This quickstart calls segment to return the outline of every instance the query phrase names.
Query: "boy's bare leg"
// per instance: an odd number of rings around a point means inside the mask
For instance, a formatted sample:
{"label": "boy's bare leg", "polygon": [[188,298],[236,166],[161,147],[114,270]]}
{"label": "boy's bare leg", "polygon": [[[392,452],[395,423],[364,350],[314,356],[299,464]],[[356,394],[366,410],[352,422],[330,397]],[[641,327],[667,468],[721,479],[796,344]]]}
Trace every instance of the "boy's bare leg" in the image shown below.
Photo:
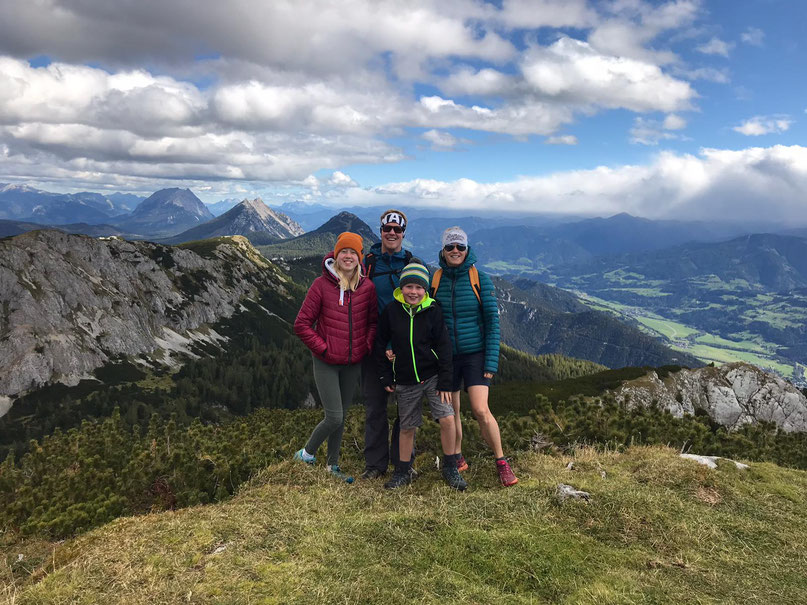
{"label": "boy's bare leg", "polygon": [[412,455],[415,433],[416,429],[401,429],[399,439],[399,457],[401,462],[406,462],[410,461]]}
{"label": "boy's bare leg", "polygon": [[482,437],[492,450],[497,459],[504,456],[502,448],[499,426],[495,418],[489,410],[488,401],[489,387],[482,385],[476,385],[468,388],[468,393],[471,406],[472,412],[479,424]]}
{"label": "boy's bare leg", "polygon": [[454,419],[455,434],[454,447],[450,450],[443,450],[446,451],[450,451],[450,453],[457,454],[461,453],[462,439],[462,429],[460,413],[460,391],[454,391],[452,394],[452,406],[455,413]]}
{"label": "boy's bare leg", "polygon": [[451,455],[455,453],[455,443],[456,433],[454,416],[448,416],[439,419],[441,443],[444,454]]}

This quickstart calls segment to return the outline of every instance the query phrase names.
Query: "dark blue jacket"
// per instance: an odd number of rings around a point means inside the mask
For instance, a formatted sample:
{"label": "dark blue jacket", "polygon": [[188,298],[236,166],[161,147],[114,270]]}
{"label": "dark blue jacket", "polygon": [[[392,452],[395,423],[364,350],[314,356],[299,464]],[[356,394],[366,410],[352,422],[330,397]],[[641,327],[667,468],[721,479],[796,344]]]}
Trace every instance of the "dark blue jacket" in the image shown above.
{"label": "dark blue jacket", "polygon": [[443,272],[437,291],[433,296],[440,303],[452,343],[454,355],[476,353],[481,351],[485,353],[484,372],[497,373],[500,344],[500,333],[497,300],[493,283],[488,275],[480,271],[481,305],[472,288],[469,275],[469,269],[476,261],[476,255],[469,246],[465,261],[461,266],[454,268],[448,266],[440,252],[439,263]]}
{"label": "dark blue jacket", "polygon": [[394,300],[393,293],[398,286],[401,271],[406,265],[407,252],[403,249],[391,255],[381,252],[382,247],[381,243],[376,243],[371,248],[369,253],[365,257],[364,265],[366,275],[368,269],[367,256],[372,253],[376,258],[374,274],[372,280],[375,286],[378,300],[378,311],[379,317],[387,305]]}

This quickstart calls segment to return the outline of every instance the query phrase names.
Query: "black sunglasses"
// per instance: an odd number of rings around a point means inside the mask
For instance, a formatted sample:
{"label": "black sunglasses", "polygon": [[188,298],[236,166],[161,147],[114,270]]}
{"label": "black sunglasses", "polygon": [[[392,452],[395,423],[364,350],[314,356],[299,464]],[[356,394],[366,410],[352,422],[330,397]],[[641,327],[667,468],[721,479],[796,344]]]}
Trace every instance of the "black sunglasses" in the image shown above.
{"label": "black sunglasses", "polygon": [[448,252],[453,251],[455,247],[458,251],[462,252],[466,250],[467,249],[467,245],[463,244],[448,244],[443,247],[444,251]]}
{"label": "black sunglasses", "polygon": [[397,234],[403,233],[405,229],[403,227],[397,226],[387,225],[385,225],[381,227],[381,231],[387,233],[393,231]]}

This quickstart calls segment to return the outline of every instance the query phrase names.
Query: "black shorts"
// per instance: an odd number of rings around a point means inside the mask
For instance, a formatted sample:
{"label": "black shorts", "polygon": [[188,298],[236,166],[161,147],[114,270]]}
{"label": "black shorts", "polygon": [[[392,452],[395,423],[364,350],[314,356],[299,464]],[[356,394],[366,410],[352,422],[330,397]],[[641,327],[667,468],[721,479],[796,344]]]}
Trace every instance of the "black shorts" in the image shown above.
{"label": "black shorts", "polygon": [[475,353],[455,355],[453,358],[453,368],[452,391],[458,391],[464,385],[466,392],[468,387],[477,385],[490,386],[490,379],[484,377],[484,369],[485,355],[484,351]]}

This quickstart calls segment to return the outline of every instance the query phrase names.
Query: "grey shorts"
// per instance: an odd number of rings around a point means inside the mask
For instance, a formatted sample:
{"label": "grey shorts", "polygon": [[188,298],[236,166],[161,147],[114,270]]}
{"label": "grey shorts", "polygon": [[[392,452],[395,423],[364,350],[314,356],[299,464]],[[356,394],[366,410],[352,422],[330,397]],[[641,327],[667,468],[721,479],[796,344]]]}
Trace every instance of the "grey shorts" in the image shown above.
{"label": "grey shorts", "polygon": [[422,425],[422,410],[421,403],[424,393],[430,406],[432,418],[436,421],[443,417],[454,416],[454,411],[451,405],[442,402],[437,390],[437,375],[421,383],[412,385],[396,385],[396,395],[401,429],[406,430],[416,428]]}

